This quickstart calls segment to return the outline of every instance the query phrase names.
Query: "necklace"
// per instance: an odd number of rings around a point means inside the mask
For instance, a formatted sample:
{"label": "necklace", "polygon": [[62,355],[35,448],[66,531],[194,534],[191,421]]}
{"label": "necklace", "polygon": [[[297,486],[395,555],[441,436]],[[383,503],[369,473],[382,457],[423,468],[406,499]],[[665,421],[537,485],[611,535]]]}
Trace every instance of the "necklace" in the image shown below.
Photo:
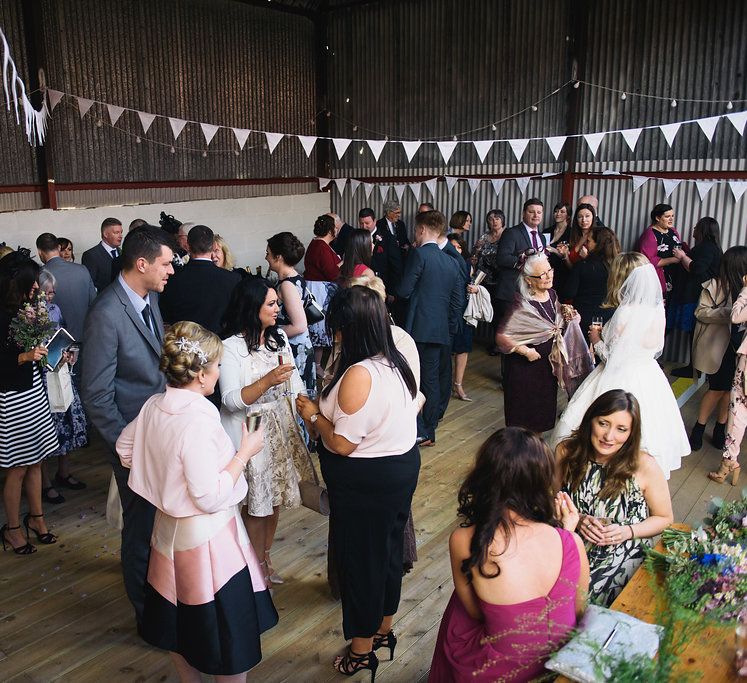
{"label": "necklace", "polygon": [[[540,314],[545,318],[552,324],[555,325],[555,320],[557,313],[556,308],[550,296],[547,301],[543,302],[537,301],[539,305]],[[549,304],[549,313],[548,309],[547,304]]]}

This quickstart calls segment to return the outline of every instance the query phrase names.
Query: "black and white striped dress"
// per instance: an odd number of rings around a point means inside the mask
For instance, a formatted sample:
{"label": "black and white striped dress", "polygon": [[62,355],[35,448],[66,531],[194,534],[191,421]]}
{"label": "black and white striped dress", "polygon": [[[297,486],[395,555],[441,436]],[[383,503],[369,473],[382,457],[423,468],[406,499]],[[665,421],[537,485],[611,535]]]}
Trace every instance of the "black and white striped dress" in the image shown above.
{"label": "black and white striped dress", "polygon": [[52,419],[48,400],[42,381],[40,370],[35,363],[33,370],[33,384],[29,390],[0,392],[0,467],[7,468],[34,464],[55,453],[59,447],[57,435]]}

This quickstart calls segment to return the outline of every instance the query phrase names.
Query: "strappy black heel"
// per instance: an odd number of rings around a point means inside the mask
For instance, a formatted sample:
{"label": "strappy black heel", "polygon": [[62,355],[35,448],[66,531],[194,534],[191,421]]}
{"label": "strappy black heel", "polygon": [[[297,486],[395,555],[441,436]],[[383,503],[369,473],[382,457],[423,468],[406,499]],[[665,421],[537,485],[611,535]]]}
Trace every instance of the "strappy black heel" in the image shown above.
{"label": "strappy black heel", "polygon": [[373,638],[373,650],[375,651],[383,647],[388,647],[390,652],[390,661],[393,660],[394,653],[397,643],[397,637],[391,629],[388,633],[384,634],[376,633]]}
{"label": "strappy black heel", "polygon": [[336,660],[333,665],[336,671],[347,676],[351,676],[360,671],[367,670],[371,670],[371,683],[374,683],[375,677],[379,662],[377,656],[373,651],[363,654],[358,654],[353,652],[350,645],[348,646],[346,654]]}
{"label": "strappy black heel", "polygon": [[29,520],[32,518],[41,518],[45,516],[42,514],[34,515],[27,513],[24,517],[23,522],[26,532],[27,540],[29,537],[29,532],[32,531],[36,536],[37,542],[47,545],[57,543],[57,536],[51,533],[52,532],[41,533],[37,530],[29,526]]}
{"label": "strappy black heel", "polygon": [[20,530],[20,525],[15,527],[10,527],[6,524],[0,528],[0,535],[4,552],[7,548],[6,544],[10,546],[15,554],[20,555],[28,555],[37,551],[36,547],[27,542],[24,546],[14,547],[10,541],[6,537],[6,532],[13,530]]}

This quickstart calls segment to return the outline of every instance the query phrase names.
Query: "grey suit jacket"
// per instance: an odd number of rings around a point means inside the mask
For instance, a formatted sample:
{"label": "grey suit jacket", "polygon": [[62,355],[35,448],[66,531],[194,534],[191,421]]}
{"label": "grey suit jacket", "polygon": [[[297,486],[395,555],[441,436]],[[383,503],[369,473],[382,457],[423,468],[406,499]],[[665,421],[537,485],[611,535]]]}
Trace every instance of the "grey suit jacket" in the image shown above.
{"label": "grey suit jacket", "polygon": [[[159,369],[160,345],[135,309],[117,279],[94,300],[85,322],[84,337],[86,341],[81,354],[82,365],[81,396],[87,415],[113,453],[116,441],[124,427],[136,417],[145,401],[153,395],[164,391],[166,381]],[[163,324],[156,295],[150,292],[149,301],[153,317],[163,339]]]}
{"label": "grey suit jacket", "polygon": [[54,301],[60,308],[65,322],[65,327],[77,341],[82,341],[85,318],[89,308],[96,295],[96,290],[87,267],[74,263],[70,263],[59,257],[54,257],[45,264],[44,268],[53,275],[56,281],[56,291]]}

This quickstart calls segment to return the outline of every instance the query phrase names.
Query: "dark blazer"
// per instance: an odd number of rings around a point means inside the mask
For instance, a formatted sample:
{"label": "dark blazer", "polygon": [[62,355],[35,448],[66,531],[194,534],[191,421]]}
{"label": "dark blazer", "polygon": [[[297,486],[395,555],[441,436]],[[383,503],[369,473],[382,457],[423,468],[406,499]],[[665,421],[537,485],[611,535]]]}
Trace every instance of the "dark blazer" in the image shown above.
{"label": "dark blazer", "polygon": [[344,222],[343,224],[338,232],[336,237],[331,244],[332,247],[337,254],[344,257],[344,254],[347,242],[354,228],[350,225]]}
{"label": "dark blazer", "polygon": [[721,248],[711,241],[701,241],[693,247],[689,254],[692,261],[687,277],[683,299],[685,303],[697,303],[701,292],[703,283],[718,277],[722,253]]}
{"label": "dark blazer", "polygon": [[116,278],[120,271],[121,267],[121,257],[113,258],[110,253],[102,247],[101,242],[95,246],[85,251],[81,258],[81,262],[89,271],[94,285],[99,293],[100,293]]}
{"label": "dark blazer", "polygon": [[216,334],[220,332],[222,319],[228,304],[232,291],[241,278],[237,273],[220,268],[210,261],[190,259],[186,265],[171,276],[159,300],[159,305],[163,319],[168,325],[183,320],[195,322]]}
{"label": "dark blazer", "polygon": [[88,269],[82,265],[68,262],[60,257],[53,257],[43,267],[55,277],[56,285],[54,302],[60,307],[65,323],[65,327],[78,342],[82,340],[85,318],[90,305],[96,296],[96,290]]}
{"label": "dark blazer", "polygon": [[[518,289],[518,272],[516,268],[518,261],[518,256],[527,249],[532,247],[525,225],[521,223],[505,230],[499,241],[494,263],[498,266],[496,276],[496,298],[505,301],[513,301],[515,293]],[[538,239],[542,242],[543,249],[547,244],[547,236],[538,229]]]}
{"label": "dark blazer", "polygon": [[[396,239],[401,251],[405,252],[412,246],[408,236],[406,225],[402,220],[398,220],[395,224],[395,232],[394,236]],[[377,231],[384,231],[389,232],[389,227],[386,217],[383,217],[376,222]]]}
{"label": "dark blazer", "polygon": [[601,305],[607,296],[608,269],[603,260],[592,253],[587,258],[576,263],[570,271],[565,283],[564,296],[569,299],[581,316],[581,330],[586,335],[592,318],[598,316],[605,322],[610,318],[615,309],[610,308],[602,309]]}
{"label": "dark blazer", "polygon": [[373,246],[373,251],[371,263],[371,268],[384,282],[388,295],[395,295],[402,277],[402,262],[401,253],[396,238],[387,230],[377,230],[372,234]]}
{"label": "dark blazer", "polygon": [[418,248],[412,249],[408,259],[406,270],[397,292],[398,296],[409,300],[405,329],[416,342],[449,345],[453,334],[457,331],[458,321],[464,310],[464,292],[460,267],[455,259],[442,251],[435,243],[429,243]]}
{"label": "dark blazer", "polygon": [[[84,328],[84,337],[87,341],[81,352],[81,396],[88,418],[99,432],[109,448],[115,464],[119,465],[119,460],[115,453],[115,443],[124,427],[137,416],[145,401],[153,395],[164,391],[165,379],[159,368],[161,346],[135,309],[118,280],[116,280],[96,297],[87,315]],[[148,296],[152,314],[162,340],[163,324],[156,294],[151,292]]]}
{"label": "dark blazer", "polygon": [[9,329],[10,323],[15,314],[11,315],[0,309],[0,391],[4,392],[11,391],[23,391],[31,389],[33,385],[33,363],[29,362],[18,364],[18,355],[23,352],[9,336]]}

